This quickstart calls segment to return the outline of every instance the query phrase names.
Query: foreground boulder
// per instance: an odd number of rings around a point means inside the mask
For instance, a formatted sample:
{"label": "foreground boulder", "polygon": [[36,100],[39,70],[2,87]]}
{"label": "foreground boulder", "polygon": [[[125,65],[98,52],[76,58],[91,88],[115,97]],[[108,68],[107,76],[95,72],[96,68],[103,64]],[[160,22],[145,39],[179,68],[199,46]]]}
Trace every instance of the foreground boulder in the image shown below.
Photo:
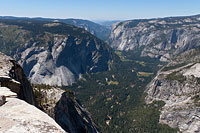
{"label": "foreground boulder", "polygon": [[9,132],[24,133],[28,132],[31,133],[48,133],[46,132],[53,133],[65,133],[65,131],[51,118],[46,114],[34,106],[29,104],[26,102],[17,98],[17,94],[12,92],[11,90],[5,87],[0,87],[0,95],[4,95],[6,98],[6,103],[1,106],[0,107],[0,132],[5,132],[5,133]]}
{"label": "foreground boulder", "polygon": [[6,87],[10,89],[17,94],[19,99],[23,100],[29,103],[29,104],[36,105],[35,98],[33,92],[33,90],[22,69],[19,64],[15,63],[17,62],[13,60],[13,59],[9,57],[4,55],[5,54],[0,53],[0,86],[2,87]]}
{"label": "foreground boulder", "polygon": [[0,132],[7,133],[13,132],[20,133],[28,133],[26,132],[35,133],[44,133],[48,132],[53,133],[64,133],[65,131],[51,118],[46,114],[35,107],[36,103],[32,88],[30,84],[26,78],[23,72],[23,69],[12,59],[11,58],[0,53]]}

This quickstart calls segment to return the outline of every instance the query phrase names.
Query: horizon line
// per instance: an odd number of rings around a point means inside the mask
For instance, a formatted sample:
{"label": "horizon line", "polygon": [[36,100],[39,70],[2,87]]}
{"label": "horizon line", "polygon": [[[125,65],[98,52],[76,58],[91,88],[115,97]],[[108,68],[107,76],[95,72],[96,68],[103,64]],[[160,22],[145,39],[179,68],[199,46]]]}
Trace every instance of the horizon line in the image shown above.
{"label": "horizon line", "polygon": [[130,18],[124,19],[126,18],[120,19],[96,19],[85,18],[73,17],[54,17],[38,16],[28,16],[12,15],[0,15],[0,17],[9,17],[24,18],[28,18],[32,19],[37,18],[52,19],[76,19],[85,20],[101,22],[102,20],[102,22],[105,21],[127,21],[132,20],[147,19],[159,19],[166,18],[175,17],[173,18],[180,17],[185,17],[196,16],[200,15],[200,13],[196,14],[186,15],[172,15],[166,16],[150,17],[142,17]]}

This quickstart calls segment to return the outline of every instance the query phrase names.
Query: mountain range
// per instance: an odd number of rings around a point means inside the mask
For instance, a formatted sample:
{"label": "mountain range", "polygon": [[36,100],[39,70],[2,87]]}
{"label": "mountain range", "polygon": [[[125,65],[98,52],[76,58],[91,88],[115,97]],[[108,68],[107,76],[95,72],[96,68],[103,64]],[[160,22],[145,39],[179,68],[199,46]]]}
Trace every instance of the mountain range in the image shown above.
{"label": "mountain range", "polygon": [[[200,54],[200,14],[195,16],[175,17],[130,20],[117,22],[109,29],[111,23],[99,25],[86,20],[74,19],[29,18],[5,17],[0,17],[0,62],[0,111],[4,119],[9,123],[11,127],[4,126],[0,130],[5,131],[10,131],[15,129],[17,124],[25,131],[29,130],[22,126],[27,123],[31,123],[30,127],[31,132],[35,131],[42,130],[41,126],[34,125],[34,121],[38,121],[43,126],[58,132],[70,132],[74,133],[83,132],[89,132],[93,133],[100,132],[170,132],[181,132],[185,133],[192,132],[200,132],[200,113],[199,109],[200,99],[200,74],[199,70]],[[20,109],[17,113],[15,119],[13,110],[18,103],[26,114],[23,118],[17,117],[20,116]],[[45,120],[39,120],[37,116],[34,120],[28,119],[29,114],[33,118],[38,114]],[[32,115],[28,111],[29,108],[35,110]],[[0,122],[0,127],[6,123]],[[16,118],[19,123],[14,123]],[[3,110],[9,111],[11,115]]]}
{"label": "mountain range", "polygon": [[147,56],[160,59],[162,61],[169,61],[175,56],[186,51],[199,46],[200,42],[199,43],[200,19],[200,15],[194,15],[196,16],[176,17],[161,18],[151,19],[145,19],[131,20],[114,24],[111,32],[110,39],[110,44],[112,48],[119,50],[135,50],[140,51],[140,56]]}
{"label": "mountain range", "polygon": [[0,19],[13,20],[30,20],[28,21],[35,20],[39,21],[56,22],[61,22],[66,24],[70,24],[86,30],[92,34],[105,41],[108,41],[110,33],[110,28],[109,28],[105,25],[101,25],[97,23],[92,22],[92,21],[80,19],[60,19],[46,18],[36,17],[36,18],[20,17],[4,16],[0,16]]}
{"label": "mountain range", "polygon": [[113,53],[110,47],[104,42],[91,34],[85,30],[71,25],[65,24],[58,22],[48,22],[32,20],[7,20],[3,19],[5,20],[0,20],[1,25],[0,28],[0,36],[1,34],[0,43],[1,41],[0,51],[15,58],[24,69],[25,73],[31,81],[32,83],[65,86],[69,85],[73,83],[78,79],[80,74],[102,71],[108,70],[108,62],[112,60]]}

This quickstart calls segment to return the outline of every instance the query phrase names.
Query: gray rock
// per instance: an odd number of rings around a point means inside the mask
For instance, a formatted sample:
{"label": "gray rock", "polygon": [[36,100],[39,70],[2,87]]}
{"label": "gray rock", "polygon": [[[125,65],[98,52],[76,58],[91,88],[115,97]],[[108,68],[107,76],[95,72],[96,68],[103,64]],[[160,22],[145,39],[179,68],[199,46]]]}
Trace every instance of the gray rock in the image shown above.
{"label": "gray rock", "polygon": [[5,54],[0,53],[0,86],[2,87],[6,87],[10,88],[13,92],[17,93],[18,97],[23,100],[24,100],[29,103],[33,105],[36,105],[35,99],[34,97],[33,90],[24,73],[22,68],[11,58],[7,56],[3,55]]}
{"label": "gray rock", "polygon": [[75,97],[72,92],[65,92],[65,91],[55,87],[48,86],[44,86],[36,85],[34,88],[36,94],[40,93],[40,97],[36,98],[38,99],[40,104],[39,106],[50,116],[55,119],[58,124],[66,131],[72,133],[98,133],[98,130],[96,125],[93,121],[89,112],[84,108],[80,104]]}
{"label": "gray rock", "polygon": [[79,132],[86,133],[98,133],[98,131],[95,124],[92,120],[91,116],[77,101],[73,94],[67,93],[63,93],[61,98],[55,107],[55,119],[58,124],[66,131],[73,133],[81,133]]}
{"label": "gray rock", "polygon": [[30,84],[26,78],[22,68],[13,60],[11,58],[0,53],[0,132],[5,133],[28,133],[26,132],[35,133],[44,133],[48,132],[53,133],[57,132],[60,133],[64,133],[65,131],[51,118],[46,114],[35,107],[36,103],[32,88]]}
{"label": "gray rock", "polygon": [[76,44],[76,40],[79,39],[71,36],[54,35],[54,41],[51,47],[46,48],[37,46],[33,43],[29,49],[28,47],[18,53],[16,53],[14,57],[15,57],[23,68],[24,68],[25,72],[32,83],[37,84],[46,84],[51,85],[66,86],[76,82],[79,77],[79,75],[88,72],[94,72],[103,71],[108,69],[107,63],[110,57],[109,53],[109,49],[105,49],[102,42],[97,43],[98,40],[94,39],[90,40],[83,40],[80,44]]}
{"label": "gray rock", "polygon": [[[31,23],[27,23],[26,20],[10,20],[12,24],[8,25],[6,21],[0,20],[0,33],[3,38],[8,38],[11,40],[1,39],[0,40],[2,44],[0,47],[0,51],[3,52],[12,57],[22,66],[26,75],[32,83],[39,84],[43,84],[63,86],[67,86],[72,84],[76,82],[80,74],[91,73],[99,72],[108,70],[108,62],[112,59],[113,53],[110,47],[103,41],[99,39],[83,29],[70,25],[56,22],[32,21]],[[13,36],[9,38],[7,33],[3,32],[14,28]],[[14,37],[18,36],[17,39]]]}
{"label": "gray rock", "polygon": [[167,18],[153,19],[133,20],[122,22],[117,23],[113,26],[110,37],[111,47],[118,50],[140,50],[137,52],[141,52],[141,56],[148,56],[152,58],[157,58],[163,61],[170,61],[173,57],[190,49],[200,46],[200,37],[199,33],[200,31],[200,27],[199,16],[193,16],[189,17],[181,17]]}
{"label": "gray rock", "polygon": [[[164,101],[166,104],[162,107],[160,117],[160,123],[164,124],[168,124],[171,128],[178,128],[181,132],[186,133],[200,132],[200,107],[199,109],[200,101],[199,96],[200,94],[199,71],[199,64],[198,62],[200,58],[199,49],[195,49],[187,52],[174,59],[174,60],[158,72],[157,76],[151,81],[147,87],[146,92],[147,93],[146,100],[147,103],[151,103],[154,101]],[[182,58],[186,56],[188,58]]]}
{"label": "gray rock", "polygon": [[65,133],[65,131],[51,118],[46,114],[38,109],[34,106],[29,104],[28,103],[17,98],[11,97],[9,97],[10,96],[13,95],[13,91],[12,93],[10,89],[3,87],[5,88],[0,87],[0,95],[5,94],[5,92],[8,96],[7,97],[6,102],[4,105],[0,106],[0,132],[7,133],[28,133],[26,132],[33,133],[48,133],[46,132],[53,133]]}
{"label": "gray rock", "polygon": [[2,95],[0,95],[0,105],[1,107],[4,103],[5,104],[6,101],[6,97]]}

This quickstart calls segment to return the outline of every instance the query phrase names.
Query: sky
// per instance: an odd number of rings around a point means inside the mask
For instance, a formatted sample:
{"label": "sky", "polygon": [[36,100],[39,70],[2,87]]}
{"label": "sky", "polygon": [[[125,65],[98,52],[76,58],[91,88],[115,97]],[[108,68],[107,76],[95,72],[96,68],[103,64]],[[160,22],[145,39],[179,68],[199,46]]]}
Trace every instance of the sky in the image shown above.
{"label": "sky", "polygon": [[0,16],[7,16],[30,17],[34,17],[57,18],[76,18],[92,20],[126,20],[130,19],[149,18],[167,17],[172,16],[186,16],[200,14],[200,0],[0,0]]}

